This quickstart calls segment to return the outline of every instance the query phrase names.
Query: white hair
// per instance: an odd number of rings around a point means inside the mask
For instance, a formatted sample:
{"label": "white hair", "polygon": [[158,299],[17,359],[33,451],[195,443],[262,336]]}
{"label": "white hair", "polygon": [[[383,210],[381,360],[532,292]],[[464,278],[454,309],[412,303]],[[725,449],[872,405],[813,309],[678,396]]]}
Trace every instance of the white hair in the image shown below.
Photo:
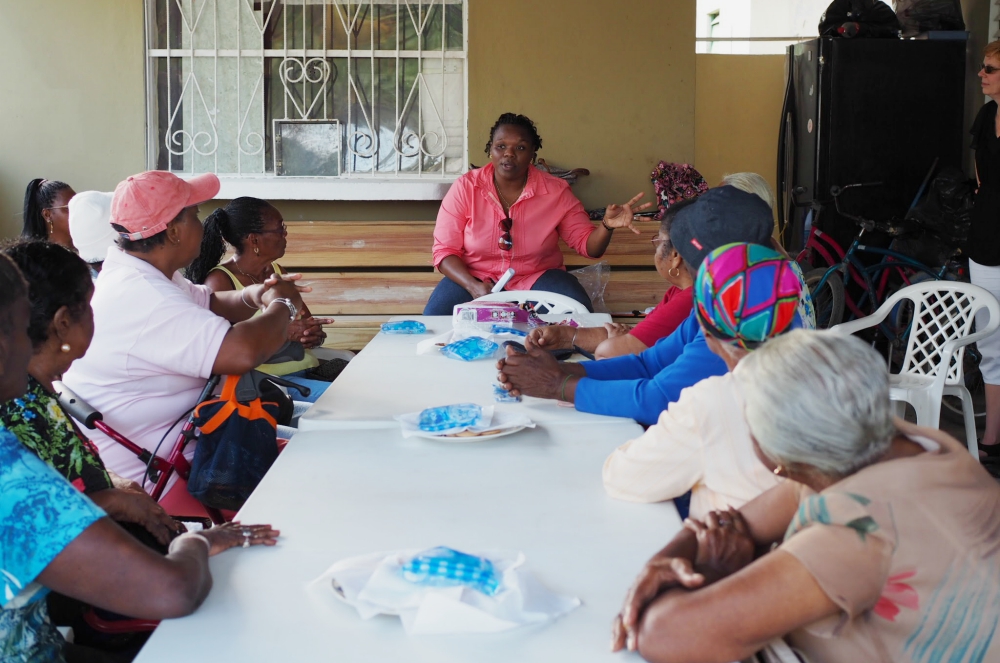
{"label": "white hair", "polygon": [[729,185],[748,193],[754,194],[761,198],[773,211],[776,203],[776,198],[770,186],[764,177],[756,173],[750,172],[741,172],[723,176],[722,185]]}
{"label": "white hair", "polygon": [[888,371],[884,360],[873,348],[856,338],[828,331],[812,331],[799,329],[772,339],[740,361],[734,373],[746,401],[745,414],[748,425],[762,452],[776,464],[811,466],[824,475],[838,478],[847,476],[874,462],[886,452],[896,432],[892,419],[889,397]]}

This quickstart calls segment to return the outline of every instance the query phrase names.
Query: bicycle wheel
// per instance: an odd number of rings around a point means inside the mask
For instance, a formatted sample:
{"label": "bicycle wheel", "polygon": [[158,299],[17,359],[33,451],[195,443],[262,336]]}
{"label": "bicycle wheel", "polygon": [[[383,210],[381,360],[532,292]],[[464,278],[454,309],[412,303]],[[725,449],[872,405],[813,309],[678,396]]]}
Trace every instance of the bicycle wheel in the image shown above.
{"label": "bicycle wheel", "polygon": [[817,329],[827,329],[840,323],[843,319],[845,295],[843,281],[838,273],[831,273],[823,285],[821,289],[817,290],[817,286],[827,272],[827,268],[818,268],[810,271],[803,276],[812,297],[816,318]]}

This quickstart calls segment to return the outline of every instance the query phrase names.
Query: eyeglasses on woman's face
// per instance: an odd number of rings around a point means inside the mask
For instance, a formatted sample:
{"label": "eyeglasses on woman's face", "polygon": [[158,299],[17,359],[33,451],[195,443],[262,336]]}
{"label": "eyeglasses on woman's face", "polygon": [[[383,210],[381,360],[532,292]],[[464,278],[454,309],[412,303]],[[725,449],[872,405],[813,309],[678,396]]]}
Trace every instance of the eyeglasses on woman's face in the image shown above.
{"label": "eyeglasses on woman's face", "polygon": [[511,251],[513,247],[512,237],[510,231],[512,227],[512,218],[506,217],[498,222],[501,230],[501,234],[498,241],[499,248],[503,251]]}
{"label": "eyeglasses on woman's face", "polygon": [[663,237],[657,234],[649,240],[654,247],[654,253],[659,250],[661,246],[666,250],[670,248],[671,244],[670,239]]}
{"label": "eyeglasses on woman's face", "polygon": [[285,223],[281,222],[277,228],[272,229],[268,229],[259,231],[259,234],[278,234],[283,236],[288,234],[287,227]]}
{"label": "eyeglasses on woman's face", "polygon": [[982,63],[979,70],[983,72],[988,75],[991,75],[999,71],[1000,71],[1000,67],[996,67],[991,65],[987,65],[986,63]]}

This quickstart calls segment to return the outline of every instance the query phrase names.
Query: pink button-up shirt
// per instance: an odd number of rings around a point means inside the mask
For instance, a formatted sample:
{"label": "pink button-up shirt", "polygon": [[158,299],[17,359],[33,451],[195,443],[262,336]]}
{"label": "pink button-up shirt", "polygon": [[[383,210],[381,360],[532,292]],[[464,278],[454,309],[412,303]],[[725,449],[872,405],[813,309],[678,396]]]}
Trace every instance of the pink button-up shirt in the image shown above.
{"label": "pink button-up shirt", "polygon": [[529,290],[544,271],[551,269],[564,269],[563,258],[558,241],[560,237],[582,256],[589,257],[586,248],[587,240],[595,228],[580,202],[573,194],[565,181],[538,170],[533,166],[529,167],[527,182],[521,195],[510,207],[512,245],[512,251],[501,251],[498,244],[501,233],[499,223],[505,216],[493,183],[494,165],[489,164],[460,177],[451,187],[441,204],[434,232],[433,261],[435,268],[448,256],[454,255],[462,259],[471,274],[478,279],[490,278],[496,281],[512,266],[517,274],[506,285],[507,290]]}

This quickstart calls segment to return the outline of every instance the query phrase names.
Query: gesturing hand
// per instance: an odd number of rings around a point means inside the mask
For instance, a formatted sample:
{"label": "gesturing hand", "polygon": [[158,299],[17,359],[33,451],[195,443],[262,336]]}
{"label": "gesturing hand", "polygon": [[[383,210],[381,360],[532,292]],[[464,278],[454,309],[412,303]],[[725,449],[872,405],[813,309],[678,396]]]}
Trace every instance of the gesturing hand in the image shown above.
{"label": "gesturing hand", "polygon": [[710,511],[704,522],[689,518],[684,523],[684,527],[695,534],[699,546],[694,566],[710,583],[733,574],[752,562],[754,557],[755,545],[745,521],[739,511],[731,508],[726,511]]}
{"label": "gesturing hand", "polygon": [[690,560],[677,557],[659,557],[649,561],[640,573],[627,594],[623,608],[614,620],[612,630],[612,651],[618,651],[625,647],[632,651],[636,649],[639,620],[647,606],[664,591],[676,587],[696,589],[704,585],[705,579],[703,575],[694,571]]}
{"label": "gesturing hand", "polygon": [[312,316],[308,316],[292,322],[288,326],[287,336],[288,340],[300,342],[307,348],[311,348],[316,347],[322,344],[326,337],[326,333],[323,329],[323,325],[332,323],[334,319],[328,318],[317,318]]}
{"label": "gesturing hand", "polygon": [[633,222],[633,215],[652,206],[652,203],[647,203],[637,206],[632,206],[645,195],[641,191],[624,205],[612,204],[606,207],[603,223],[607,226],[613,228],[621,228],[626,227],[636,234],[640,234],[640,230],[634,227]]}

